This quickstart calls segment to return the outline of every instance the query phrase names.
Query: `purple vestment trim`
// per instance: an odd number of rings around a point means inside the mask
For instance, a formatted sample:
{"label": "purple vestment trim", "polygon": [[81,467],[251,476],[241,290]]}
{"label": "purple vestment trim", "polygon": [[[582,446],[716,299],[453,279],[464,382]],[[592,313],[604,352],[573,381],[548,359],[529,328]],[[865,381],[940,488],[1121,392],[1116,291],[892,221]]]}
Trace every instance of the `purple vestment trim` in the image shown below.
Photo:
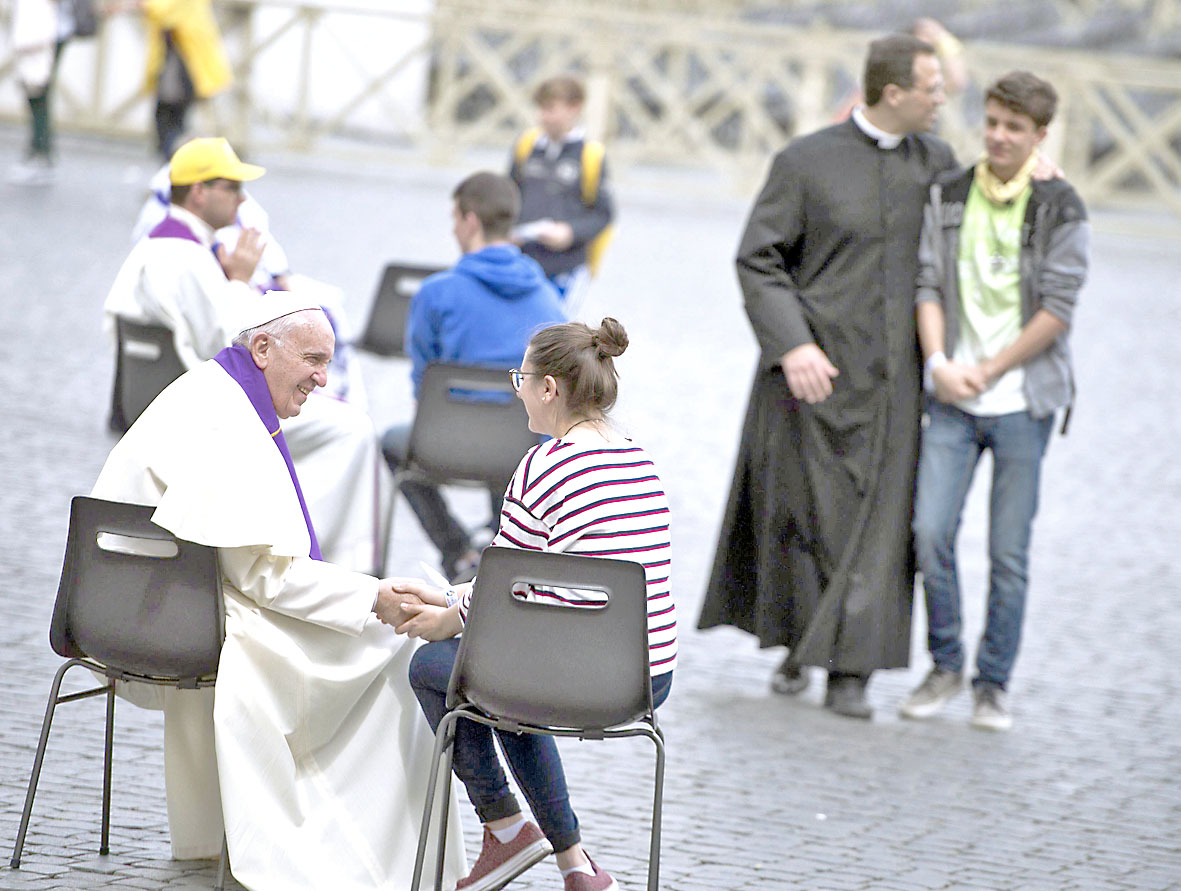
{"label": "purple vestment trim", "polygon": [[[190,240],[200,245],[201,241],[188,225],[170,216],[166,216],[163,220],[154,227],[148,234],[147,238],[178,238]],[[211,248],[216,260],[218,243],[214,243]]]}
{"label": "purple vestment trim", "polygon": [[230,346],[221,351],[213,358],[239,385],[247,396],[263,424],[275,443],[286,464],[300,504],[310,537],[310,558],[318,560],[323,559],[313,526],[284,435],[280,430],[279,421],[263,373],[255,364],[250,352],[241,346]]}
{"label": "purple vestment trim", "polygon": [[163,220],[154,227],[148,234],[148,238],[159,238],[163,237],[182,238],[201,244],[201,241],[186,224],[170,216],[166,216]]}

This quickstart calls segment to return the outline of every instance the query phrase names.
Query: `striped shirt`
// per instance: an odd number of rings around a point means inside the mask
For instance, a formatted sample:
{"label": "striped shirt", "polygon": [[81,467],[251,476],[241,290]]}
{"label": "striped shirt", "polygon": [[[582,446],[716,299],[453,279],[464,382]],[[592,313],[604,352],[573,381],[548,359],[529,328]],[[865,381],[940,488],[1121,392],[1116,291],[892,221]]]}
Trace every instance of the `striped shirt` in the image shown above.
{"label": "striped shirt", "polygon": [[[531,449],[522,460],[506,492],[499,531],[492,545],[620,559],[641,563],[646,573],[649,652],[652,677],[673,670],[677,661],[676,612],[670,586],[671,552],[668,501],[652,462],[639,446],[595,446],[558,439],[548,441]],[[568,602],[599,602],[591,591],[529,589],[526,599]],[[459,606],[465,620],[471,596],[470,590]]]}

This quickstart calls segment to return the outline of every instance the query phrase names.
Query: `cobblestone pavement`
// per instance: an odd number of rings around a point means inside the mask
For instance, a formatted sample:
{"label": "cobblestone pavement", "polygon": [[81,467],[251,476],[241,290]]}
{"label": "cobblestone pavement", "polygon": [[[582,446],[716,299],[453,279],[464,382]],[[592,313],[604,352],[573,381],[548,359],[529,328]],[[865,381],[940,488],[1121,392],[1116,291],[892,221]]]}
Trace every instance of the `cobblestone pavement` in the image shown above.
{"label": "cobblestone pavement", "polygon": [[[1075,336],[1080,394],[1069,437],[1054,437],[1047,463],[1036,538],[1026,639],[1012,688],[1017,727],[1003,736],[969,729],[967,696],[930,723],[900,722],[894,710],[927,668],[920,617],[911,669],[878,674],[869,692],[878,711],[872,724],[833,717],[820,708],[821,678],[798,700],[770,695],[766,680],[779,657],[734,631],[694,632],[755,354],[729,263],[748,202],[688,175],[654,174],[620,186],[621,231],[583,316],[616,315],[628,328],[633,344],[620,362],[623,395],[616,417],[657,459],[673,503],[683,662],[663,718],[669,749],[662,875],[668,889],[1159,889],[1181,886],[1181,725],[1179,517],[1181,415],[1175,390],[1181,251],[1176,243],[1099,232]],[[101,301],[127,249],[129,227],[152,166],[138,147],[65,139],[59,183],[44,190],[0,185],[0,303],[6,339],[0,460],[0,665],[0,841],[9,857],[55,657],[46,635],[62,552],[70,496],[88,491],[112,442],[104,424],[113,364],[98,321]],[[209,888],[215,868],[169,860],[163,791],[160,718],[122,703],[118,709],[111,855],[97,856],[101,767],[101,706],[95,703],[62,707],[52,738],[21,870],[0,869],[0,889]],[[278,156],[255,188],[298,269],[345,287],[355,319],[361,320],[384,260],[451,261],[448,194],[463,171],[319,164]],[[630,889],[644,886],[651,751],[642,741],[565,745],[570,779],[589,851]],[[979,634],[985,574],[982,486],[971,497],[962,537],[968,630]],[[410,412],[405,362],[365,360],[374,416],[381,426]],[[408,514],[398,522],[398,572],[413,572],[429,549]],[[513,887],[556,889],[558,872],[545,863]],[[16,157],[19,133],[0,128],[0,158]],[[487,502],[461,492],[474,517]],[[469,849],[479,842],[474,821],[466,815]]]}

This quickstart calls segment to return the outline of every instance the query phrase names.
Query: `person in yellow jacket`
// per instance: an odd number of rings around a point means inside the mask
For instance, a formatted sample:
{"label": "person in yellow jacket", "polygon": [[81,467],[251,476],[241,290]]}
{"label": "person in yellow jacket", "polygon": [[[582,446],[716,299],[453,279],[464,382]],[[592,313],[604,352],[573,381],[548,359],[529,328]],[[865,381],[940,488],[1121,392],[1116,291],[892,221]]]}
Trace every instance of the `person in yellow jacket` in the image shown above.
{"label": "person in yellow jacket", "polygon": [[158,151],[164,162],[169,160],[183,133],[187,111],[195,99],[205,99],[227,88],[233,81],[232,72],[213,13],[210,0],[141,0],[139,5],[148,25],[148,47],[145,88],[156,95],[155,119]]}

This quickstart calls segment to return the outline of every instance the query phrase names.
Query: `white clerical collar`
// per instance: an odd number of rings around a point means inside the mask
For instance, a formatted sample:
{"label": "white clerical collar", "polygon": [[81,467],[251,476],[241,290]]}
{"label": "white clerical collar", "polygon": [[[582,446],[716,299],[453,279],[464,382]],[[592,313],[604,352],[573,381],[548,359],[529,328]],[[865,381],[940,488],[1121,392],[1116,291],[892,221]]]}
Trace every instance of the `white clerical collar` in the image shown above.
{"label": "white clerical collar", "polygon": [[199,217],[187,209],[176,204],[170,204],[168,212],[170,216],[186,225],[205,247],[212,247],[214,240],[214,229]]}
{"label": "white clerical collar", "polygon": [[852,119],[862,132],[876,141],[879,148],[891,150],[897,147],[903,140],[904,136],[886,132],[877,127],[870,122],[864,113],[864,106],[858,106],[852,113]]}

